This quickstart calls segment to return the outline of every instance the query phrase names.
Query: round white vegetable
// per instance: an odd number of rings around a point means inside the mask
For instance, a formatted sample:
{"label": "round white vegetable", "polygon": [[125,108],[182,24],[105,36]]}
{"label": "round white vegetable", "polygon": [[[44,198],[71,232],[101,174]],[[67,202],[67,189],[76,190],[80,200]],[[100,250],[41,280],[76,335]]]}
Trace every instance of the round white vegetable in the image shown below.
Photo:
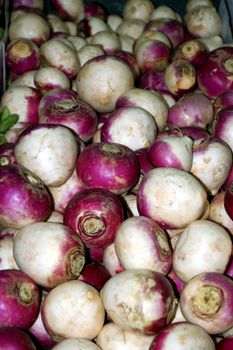
{"label": "round white vegetable", "polygon": [[103,48],[105,52],[110,53],[117,49],[121,49],[121,43],[119,37],[116,33],[109,31],[102,31],[97,33],[91,37],[91,44],[95,45],[99,45]]}
{"label": "round white vegetable", "polygon": [[109,14],[107,17],[107,23],[112,30],[115,31],[116,31],[116,29],[120,24],[123,20],[123,19],[120,15],[114,14]]}
{"label": "round white vegetable", "polygon": [[126,19],[140,19],[146,22],[148,22],[151,14],[154,9],[154,5],[152,1],[148,0],[127,0],[124,5],[123,12],[123,18]]}
{"label": "round white vegetable", "polygon": [[52,33],[64,33],[69,34],[69,32],[68,28],[65,23],[58,15],[52,14],[48,14],[47,17],[47,19],[52,31]]}
{"label": "round white vegetable", "polygon": [[84,245],[78,236],[75,231],[64,225],[59,223],[45,222],[36,222],[38,223],[27,225],[19,230],[14,238],[13,247],[13,251],[15,260],[20,269],[29,276],[39,285],[50,288],[70,279],[73,279],[78,277],[85,263],[85,250]]}
{"label": "round white vegetable", "polygon": [[201,6],[212,6],[213,4],[212,0],[188,0],[186,4],[186,12],[188,12],[192,10],[196,7]]}
{"label": "round white vegetable", "polygon": [[129,66],[121,60],[115,57],[107,56],[99,56],[87,62],[80,70],[77,76],[76,84],[77,86],[77,91],[81,99],[89,104],[98,112],[110,112],[114,110],[116,101],[120,95],[134,86],[134,78],[133,73]]}
{"label": "round white vegetable", "polygon": [[189,32],[196,37],[205,38],[211,37],[213,36],[220,35],[221,33],[222,26],[222,22],[221,18],[216,9],[214,6],[198,6],[186,13],[185,19],[186,25]]}
{"label": "round white vegetable", "polygon": [[63,214],[59,213],[61,212],[56,211],[52,211],[51,215],[50,215],[46,221],[48,222],[63,223]]}
{"label": "round white vegetable", "polygon": [[55,2],[57,5],[57,9],[59,13],[60,17],[68,19],[77,23],[83,19],[84,17],[84,4],[83,0],[68,1],[66,0],[58,0]]}
{"label": "round white vegetable", "polygon": [[225,209],[224,203],[225,193],[227,192],[223,191],[218,193],[211,199],[210,205],[208,219],[219,224],[224,227],[233,235],[233,222],[227,213]]}
{"label": "round white vegetable", "polygon": [[31,40],[39,46],[50,38],[50,27],[48,22],[41,16],[34,13],[23,13],[16,18],[9,26],[9,38],[11,41],[18,38],[26,38]]}
{"label": "round white vegetable", "polygon": [[96,339],[96,343],[100,346],[102,350],[133,350],[131,349],[138,350],[148,350],[154,336],[151,336],[130,332],[124,330],[113,322],[109,323],[105,324],[98,335]]}
{"label": "round white vegetable", "polygon": [[104,55],[104,51],[100,46],[91,44],[86,44],[77,51],[77,55],[79,59],[81,67],[88,61],[93,58],[102,55]]}
{"label": "round white vegetable", "polygon": [[163,18],[166,18],[175,19],[176,21],[177,17],[175,11],[170,7],[166,5],[159,5],[161,6],[156,7],[151,14],[150,19],[151,20]]}
{"label": "round white vegetable", "polygon": [[154,118],[159,130],[163,130],[166,125],[168,113],[168,107],[167,103],[163,97],[159,92],[141,89],[142,88],[134,88],[127,91],[120,96],[117,101],[117,107],[129,106],[133,106],[140,107],[144,109],[150,113]]}
{"label": "round white vegetable", "polygon": [[132,37],[133,39],[137,39],[142,33],[144,29],[145,25],[145,23],[143,20],[139,19],[130,19],[126,20],[125,18],[119,25],[116,30],[116,33],[120,35],[126,35]]}
{"label": "round white vegetable", "polygon": [[213,195],[217,194],[229,175],[232,165],[232,152],[229,146],[224,142],[218,139],[208,140],[198,140],[194,141],[193,154],[193,160],[192,167],[190,171],[197,179],[199,179],[206,188],[209,193]]}
{"label": "round white vegetable", "polygon": [[119,260],[116,254],[115,246],[113,242],[104,249],[103,258],[103,264],[104,266],[112,276],[113,276],[123,271],[124,269]]}
{"label": "round white vegetable", "polygon": [[75,50],[73,49],[64,42],[58,39],[51,39],[42,44],[40,48],[41,60],[48,65],[56,68],[61,70],[69,79],[74,79],[76,76],[80,68],[80,63]]}
{"label": "round white vegetable", "polygon": [[167,235],[165,233],[153,220],[142,216],[134,216],[123,221],[117,230],[114,241],[115,250],[120,263],[126,270],[138,268],[150,269],[150,270],[159,272],[165,275],[168,273],[171,267],[172,257],[172,252]]}
{"label": "round white vegetable", "polygon": [[93,342],[87,339],[77,338],[70,338],[62,341],[58,344],[54,346],[51,350],[101,350],[101,348]]}
{"label": "round white vegetable", "polygon": [[74,169],[76,160],[79,153],[80,147],[74,134],[66,126],[58,125],[41,124],[30,129],[25,130],[25,133],[21,133],[17,141],[15,148],[15,156],[18,164],[26,167],[39,177],[48,186],[59,186],[66,182],[72,174]]}
{"label": "round white vegetable", "polygon": [[16,85],[11,87],[11,86],[6,89],[2,95],[1,100],[0,107],[1,111],[5,105],[8,108],[12,114],[14,113],[18,114],[19,118],[17,122],[13,128],[18,128],[22,126],[26,126],[32,124],[38,124],[38,108],[41,97],[39,90],[31,87],[20,85]]}
{"label": "round white vegetable", "polygon": [[193,324],[186,322],[179,322],[170,325],[164,328],[152,342],[151,349],[155,349],[168,350],[172,349],[177,350],[190,350],[194,349],[207,350],[215,350],[215,344],[213,340],[209,335],[203,328]]}
{"label": "round white vegetable", "polygon": [[32,88],[36,88],[34,80],[35,75],[37,71],[38,70],[32,70],[27,72],[26,72],[22,74],[17,78],[13,81],[11,83],[11,87],[21,85],[27,86]]}
{"label": "round white vegetable", "polygon": [[125,35],[119,35],[119,37],[121,44],[121,48],[123,51],[127,51],[128,52],[133,53],[133,48],[135,40],[131,36]]}
{"label": "round white vegetable", "polygon": [[157,40],[162,42],[168,46],[170,49],[172,46],[171,42],[167,35],[162,32],[158,30],[148,30],[146,31],[145,31],[139,36],[135,42],[133,49],[135,53],[139,50],[138,49],[142,42],[146,41],[147,40]]}
{"label": "round white vegetable", "polygon": [[108,316],[112,321],[123,329],[123,330],[135,332],[146,335],[154,335],[166,325],[173,317],[175,311],[174,306],[176,301],[171,283],[169,281],[166,277],[159,273],[154,271],[143,269],[133,269],[124,271],[112,277],[106,282],[101,291],[101,294],[104,306]]}
{"label": "round white vegetable", "polygon": [[157,126],[155,121],[153,117],[149,112],[142,108],[138,107],[121,107],[123,108],[116,109],[108,118],[101,129],[101,140],[106,142],[110,142],[119,143],[124,145],[135,151],[142,148],[146,148],[152,145],[156,137],[157,133]]}
{"label": "round white vegetable", "polygon": [[40,67],[36,72],[34,76],[34,82],[36,87],[43,93],[44,93],[49,90],[55,88],[64,88],[69,89],[70,87],[70,81],[66,75],[60,70],[58,68],[52,67]]}
{"label": "round white vegetable", "polygon": [[48,332],[55,340],[60,341],[66,338],[83,338],[91,340],[95,338],[103,327],[105,316],[105,310],[99,292],[92,286],[80,280],[74,280],[72,281],[68,281],[60,284],[49,292],[42,306],[42,319]]}
{"label": "round white vegetable", "polygon": [[13,253],[13,236],[6,236],[0,239],[0,270],[9,269],[19,269],[19,268],[15,261]]}
{"label": "round white vegetable", "polygon": [[213,272],[224,273],[232,254],[232,242],[229,233],[219,224],[206,220],[196,220],[187,226],[181,235],[174,249],[173,256],[173,268],[178,277],[185,282],[189,281],[193,277],[203,272]]}
{"label": "round white vegetable", "polygon": [[72,42],[72,43],[77,51],[82,47],[86,45],[87,44],[86,39],[80,36],[68,36],[67,39]]}
{"label": "round white vegetable", "polygon": [[161,225],[163,228],[172,229],[185,227],[191,222],[200,218],[206,209],[207,194],[200,182],[192,175],[185,171],[173,168],[167,168],[163,167],[153,169],[143,176],[137,195],[137,200],[138,210],[140,214],[151,218]]}

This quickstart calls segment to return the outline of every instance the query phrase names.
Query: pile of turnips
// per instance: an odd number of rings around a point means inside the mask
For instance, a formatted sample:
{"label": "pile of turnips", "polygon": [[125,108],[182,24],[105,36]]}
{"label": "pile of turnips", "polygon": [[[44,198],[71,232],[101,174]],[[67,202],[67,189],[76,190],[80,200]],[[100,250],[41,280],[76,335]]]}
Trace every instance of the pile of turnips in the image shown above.
{"label": "pile of turnips", "polygon": [[233,228],[233,44],[224,42],[222,35],[222,21],[212,0],[188,0],[182,16],[171,7],[147,0],[128,0],[124,2],[121,14],[110,13],[106,6],[99,2],[50,0],[51,13],[46,12],[44,0],[12,0],[10,6],[10,18],[6,48],[6,64],[9,83],[0,100],[0,349],[9,350],[185,350],[231,350],[233,345],[233,270],[232,242]]}

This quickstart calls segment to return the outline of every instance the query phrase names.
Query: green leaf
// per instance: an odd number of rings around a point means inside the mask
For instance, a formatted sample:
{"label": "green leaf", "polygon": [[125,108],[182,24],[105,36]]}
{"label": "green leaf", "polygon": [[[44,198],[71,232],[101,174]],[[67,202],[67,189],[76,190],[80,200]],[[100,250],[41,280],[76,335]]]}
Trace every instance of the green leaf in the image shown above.
{"label": "green leaf", "polygon": [[0,121],[1,121],[9,117],[10,113],[9,108],[6,106],[4,106],[3,109],[0,114]]}
{"label": "green leaf", "polygon": [[17,123],[19,116],[16,114],[11,114],[11,115],[4,119],[0,121],[0,134],[5,134],[11,127]]}
{"label": "green leaf", "polygon": [[4,142],[5,144],[7,140],[6,140],[5,136],[0,134],[0,145],[4,144]]}

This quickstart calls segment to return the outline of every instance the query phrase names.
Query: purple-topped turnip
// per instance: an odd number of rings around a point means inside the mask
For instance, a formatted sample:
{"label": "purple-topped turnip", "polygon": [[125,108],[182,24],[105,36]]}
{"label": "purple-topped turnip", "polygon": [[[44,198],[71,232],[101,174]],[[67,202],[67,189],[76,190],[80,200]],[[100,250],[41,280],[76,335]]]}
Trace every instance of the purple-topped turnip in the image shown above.
{"label": "purple-topped turnip", "polygon": [[88,248],[93,247],[103,247],[103,248],[113,242],[117,230],[124,218],[123,208],[120,200],[117,195],[105,189],[93,188],[81,191],[73,196],[67,206],[64,213],[64,223],[74,230]]}
{"label": "purple-topped turnip", "polygon": [[24,331],[20,329],[17,327],[1,327],[0,330],[0,342],[2,349],[7,350],[36,350],[36,347],[29,335]]}
{"label": "purple-topped turnip", "polygon": [[101,188],[109,190],[117,194],[125,193],[137,183],[140,173],[140,166],[136,155],[133,150],[124,145],[110,142],[98,142],[89,145],[81,152],[77,160],[76,165],[77,174],[83,182],[86,187],[91,188]]}
{"label": "purple-topped turnip", "polygon": [[233,122],[233,105],[222,109],[218,112],[216,117],[216,121],[214,125],[214,136],[222,140],[228,144],[232,151],[233,151],[233,142],[232,138]]}
{"label": "purple-topped turnip", "polygon": [[37,318],[30,328],[28,330],[28,334],[33,336],[34,338],[40,346],[47,350],[47,349],[51,349],[56,343],[55,342],[50,336],[46,330],[43,323],[41,315],[41,309],[45,298],[48,292],[42,291],[42,299],[40,307],[40,311]]}
{"label": "purple-topped turnip", "polygon": [[199,67],[197,71],[197,79],[199,88],[209,97],[212,99],[214,99],[222,94],[231,90],[233,86],[233,78],[232,80],[233,72],[233,47],[227,46],[218,48],[209,52],[204,61]]}
{"label": "purple-topped turnip", "polygon": [[55,11],[59,16],[61,18],[64,20],[69,20],[73,21],[77,23],[84,17],[84,4],[82,0],[78,0],[70,2],[68,2],[65,0],[51,0],[51,3]]}
{"label": "purple-topped turnip", "polygon": [[85,189],[85,187],[82,182],[80,178],[77,175],[77,173],[75,169],[74,169],[73,173],[65,183],[57,187],[49,187],[49,189],[53,199],[54,209],[63,214],[65,210],[65,209],[72,197],[81,191]]}
{"label": "purple-topped turnip", "polygon": [[105,247],[103,254],[102,262],[104,266],[112,276],[113,276],[123,271],[124,271],[124,269],[119,260],[116,254],[114,242]]}
{"label": "purple-topped turnip", "polygon": [[171,50],[169,46],[161,41],[154,39],[155,40],[149,39],[147,39],[137,45],[136,49],[134,51],[135,55],[138,65],[142,72],[152,71],[157,69],[162,71],[165,70],[169,63],[170,59],[170,54]]}
{"label": "purple-topped turnip", "polygon": [[184,26],[182,22],[181,24],[178,20],[169,18],[159,18],[157,19],[153,19],[148,22],[147,23],[144,29],[145,31],[150,30],[156,30],[160,31],[165,34],[169,38],[171,42],[173,47],[175,47],[184,40]]}
{"label": "purple-topped turnip", "polygon": [[158,128],[160,131],[164,129],[166,125],[167,121],[168,112],[169,108],[163,96],[159,92],[146,90],[142,88],[134,88],[127,91],[121,95],[118,99],[116,103],[116,109],[123,107],[127,107],[131,106],[140,107],[144,109],[150,113],[154,118]]}
{"label": "purple-topped turnip", "polygon": [[106,282],[111,276],[111,275],[102,263],[93,262],[91,263],[86,263],[78,279],[90,284],[98,290],[100,291]]}
{"label": "purple-topped turnip", "polygon": [[[117,256],[123,268],[127,270],[137,268],[141,268],[148,269],[159,272],[165,275],[168,273],[171,267],[172,259],[172,251],[168,237],[162,228],[150,218],[139,216],[133,216],[135,217],[128,218],[121,223],[117,229],[114,240],[114,244]],[[140,246],[140,251],[136,248]]]}
{"label": "purple-topped turnip", "polygon": [[166,134],[160,133],[157,139],[151,145],[148,150],[148,159],[152,166],[156,168],[161,167],[173,167],[179,169],[184,170],[188,172],[191,170],[193,159],[193,141],[190,137],[186,136],[173,134],[167,135]]}
{"label": "purple-topped turnip", "polygon": [[35,43],[28,39],[24,38],[19,38],[12,41],[7,45],[6,52],[6,61],[9,68],[15,73],[19,75],[31,70],[35,70],[39,68],[40,62],[39,53],[39,49]]}
{"label": "purple-topped turnip", "polygon": [[180,43],[174,49],[171,56],[172,56],[172,60],[179,58],[187,60],[195,66],[202,64],[208,52],[206,45],[199,40],[197,39],[191,39]]}
{"label": "purple-topped turnip", "polygon": [[0,184],[1,198],[1,202],[5,205],[1,205],[0,214],[1,226],[19,228],[34,222],[46,220],[51,213],[52,205],[51,197],[43,182],[37,176],[27,169],[19,165],[14,164],[10,165],[0,166],[0,174],[1,180]]}
{"label": "purple-topped turnip", "polygon": [[41,294],[39,289],[35,281],[31,279],[28,275],[21,271],[13,269],[0,270],[0,287],[1,295],[0,306],[1,310],[0,319],[0,327],[17,327],[23,329],[27,329],[33,324],[36,319],[39,312],[40,305],[41,301]]}
{"label": "purple-topped turnip", "polygon": [[171,62],[167,67],[165,71],[164,76],[165,82],[169,91],[174,95],[178,97],[180,97],[185,94],[191,91],[193,91],[196,85],[196,71],[195,67],[191,63],[184,59],[178,58],[177,59]]}
{"label": "purple-topped turnip", "polygon": [[17,163],[26,167],[42,179],[46,186],[59,186],[66,182],[72,174],[74,170],[76,160],[80,150],[79,141],[74,133],[66,126],[55,124],[40,124],[34,127],[30,127],[23,131],[18,138],[15,147],[15,155]]}
{"label": "purple-topped turnip", "polygon": [[56,68],[60,70],[70,79],[75,79],[80,68],[80,63],[77,55],[75,50],[69,46],[64,42],[58,39],[50,39],[43,43],[40,48],[40,55],[42,64],[51,66]]}
{"label": "purple-topped turnip", "polygon": [[168,114],[168,124],[179,128],[182,127],[199,127],[206,128],[212,121],[214,116],[214,112],[213,105],[211,101],[207,96],[202,93],[191,92],[184,95],[176,101],[176,103],[169,109]]}
{"label": "purple-topped turnip", "polygon": [[153,336],[136,333],[130,332],[123,329],[114,323],[112,322],[107,322],[103,327],[97,336],[96,342],[102,349],[107,350],[131,350],[132,348],[135,350],[148,350],[151,343],[153,339]]}
{"label": "purple-topped turnip", "polygon": [[177,322],[166,327],[160,332],[155,336],[148,350],[165,350],[169,349],[182,350],[200,349],[205,350],[215,350],[215,344],[213,340],[207,332],[202,328],[197,325],[192,324],[188,322]]}
{"label": "purple-topped turnip", "polygon": [[98,119],[95,110],[88,104],[79,99],[78,95],[73,91],[69,89],[65,88],[56,88],[46,93],[42,98],[39,105],[39,117],[40,123],[53,124],[57,124],[64,125],[75,131],[75,132],[82,141],[86,142],[90,140],[93,136],[97,128]]}
{"label": "purple-topped turnip", "polygon": [[15,260],[20,269],[33,279],[39,285],[48,288],[54,287],[63,282],[72,279],[76,279],[79,275],[85,263],[85,249],[83,243],[74,230],[60,223],[44,222],[39,222],[34,224],[28,225],[18,231],[14,239],[13,248]]}
{"label": "purple-topped turnip", "polygon": [[102,3],[98,1],[91,1],[88,3],[84,4],[84,17],[86,18],[92,16],[98,17],[105,21],[107,20],[108,12],[108,10],[106,6]]}
{"label": "purple-topped turnip", "polygon": [[209,215],[208,219],[221,225],[224,227],[233,235],[233,221],[227,213],[225,209],[225,205],[224,204],[226,191],[222,191],[218,193],[212,198],[212,199],[210,203],[210,208]]}
{"label": "purple-topped turnip", "polygon": [[157,127],[156,122],[151,113],[140,107],[136,107],[130,106],[128,107],[122,107],[117,109],[111,113],[107,119],[102,127],[100,136],[102,142],[108,142],[121,144],[129,148],[134,151],[142,148],[146,148],[152,145],[157,135]]}
{"label": "purple-topped turnip", "polygon": [[180,303],[182,313],[187,321],[200,326],[210,334],[217,334],[222,333],[233,327],[233,302],[232,298],[233,292],[233,282],[231,278],[221,273],[206,272],[198,275],[191,279],[185,286],[181,294]]}
{"label": "purple-topped turnip", "polygon": [[220,95],[214,100],[213,104],[215,112],[215,114],[216,114],[222,110],[222,109],[233,106],[233,91],[231,90],[228,91]]}
{"label": "purple-topped turnip", "polygon": [[34,81],[35,87],[41,91],[42,93],[46,93],[49,90],[59,88],[69,89],[70,87],[70,81],[66,75],[60,70],[58,68],[49,66],[50,67],[40,67],[35,73],[34,77]]}
{"label": "purple-topped turnip", "polygon": [[14,126],[14,128],[27,127],[25,126],[31,125],[38,124],[39,120],[38,110],[40,101],[42,96],[39,90],[25,85],[21,85],[17,86],[12,86],[8,87],[2,95],[0,107],[1,111],[4,107],[8,107],[11,113],[18,114],[19,118],[17,122]]}
{"label": "purple-topped turnip", "polygon": [[165,326],[169,324],[175,313],[175,305],[176,301],[171,283],[169,281],[165,276],[157,272],[146,269],[134,269],[124,271],[110,278],[105,284],[101,291],[101,295],[105,309],[109,318],[117,325],[126,331],[134,332],[146,335],[154,335]]}
{"label": "purple-topped turnip", "polygon": [[231,336],[232,337],[228,337],[224,338],[218,342],[216,349],[219,350],[231,350],[233,346],[233,337]]}

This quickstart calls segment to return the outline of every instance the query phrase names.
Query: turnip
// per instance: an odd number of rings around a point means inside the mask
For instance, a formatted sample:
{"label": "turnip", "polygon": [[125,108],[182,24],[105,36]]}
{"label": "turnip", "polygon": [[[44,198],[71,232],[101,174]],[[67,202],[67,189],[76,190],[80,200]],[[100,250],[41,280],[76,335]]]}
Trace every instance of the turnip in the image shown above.
{"label": "turnip", "polygon": [[157,168],[151,170],[143,176],[137,195],[137,202],[139,214],[149,217],[154,220],[164,228],[183,228],[193,221],[201,217],[206,207],[207,194],[200,182],[192,175],[182,170],[171,168]]}
{"label": "turnip", "polygon": [[38,284],[44,287],[51,288],[67,280],[77,278],[82,270],[85,263],[85,250],[83,242],[72,229],[62,224],[53,222],[39,222],[35,224],[29,225],[18,231],[16,236],[14,238],[13,247],[14,257],[16,262],[20,269],[33,279]]}
{"label": "turnip", "polygon": [[79,70],[76,81],[78,94],[82,100],[88,103],[98,112],[110,112],[114,110],[116,101],[120,95],[134,86],[134,80],[133,73],[129,66],[121,60],[115,57],[103,55],[89,61]]}
{"label": "turnip", "polygon": [[74,170],[76,160],[80,150],[80,144],[73,132],[68,128],[62,125],[50,124],[40,124],[37,126],[28,128],[21,133],[15,146],[15,155],[17,163],[26,167],[42,179],[43,182],[48,186],[59,186],[66,182],[72,174]]}
{"label": "turnip", "polygon": [[105,324],[97,336],[96,343],[100,346],[102,350],[131,350],[132,348],[136,350],[148,350],[151,343],[153,339],[153,336],[145,335],[127,331],[122,329],[122,328],[112,322],[110,322]]}
{"label": "turnip", "polygon": [[148,269],[159,272],[165,275],[168,273],[171,267],[172,256],[172,252],[168,238],[166,234],[161,227],[152,220],[152,219],[141,216],[136,216],[127,219],[120,225],[116,232],[114,243],[116,253],[121,265],[127,270],[137,268]]}
{"label": "turnip", "polygon": [[174,307],[175,303],[175,298],[172,286],[167,278],[161,274],[157,272],[145,269],[133,269],[124,271],[110,278],[105,284],[101,291],[102,300],[107,314],[110,319],[124,330],[147,335],[154,335],[167,324],[170,323],[175,311]]}
{"label": "turnip", "polygon": [[231,278],[222,274],[223,273],[206,272],[198,275],[191,279],[185,286],[181,294],[180,303],[182,313],[187,321],[200,326],[210,334],[217,334],[222,333],[233,327],[233,311],[232,313],[233,305],[232,301],[233,283]]}
{"label": "turnip", "polygon": [[91,340],[95,338],[102,328],[104,323],[105,311],[100,295],[96,288],[80,280],[74,280],[61,283],[49,292],[42,306],[42,319],[47,330],[54,340],[59,341],[63,340],[65,338],[83,338]]}
{"label": "turnip", "polygon": [[231,238],[228,232],[220,225],[211,221],[205,220],[197,220],[190,223],[181,234],[179,239],[174,249],[173,256],[173,268],[179,278],[185,282],[189,281],[192,278],[200,273],[207,272],[211,272],[224,273],[232,255],[232,245]]}

